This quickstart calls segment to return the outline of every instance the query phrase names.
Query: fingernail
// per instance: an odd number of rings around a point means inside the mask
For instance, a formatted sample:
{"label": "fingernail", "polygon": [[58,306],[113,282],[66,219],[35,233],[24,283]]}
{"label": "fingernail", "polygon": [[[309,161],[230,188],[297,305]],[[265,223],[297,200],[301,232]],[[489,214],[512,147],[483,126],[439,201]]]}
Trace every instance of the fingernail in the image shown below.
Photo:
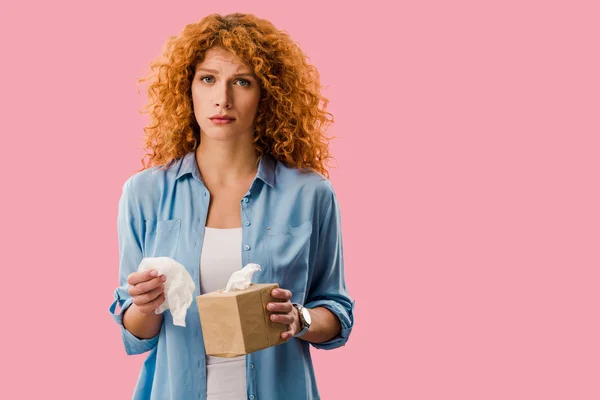
{"label": "fingernail", "polygon": [[276,315],[272,315],[271,318],[274,322],[275,321],[277,320],[277,316]]}
{"label": "fingernail", "polygon": [[164,275],[162,276],[161,277],[162,281],[165,282],[166,280],[166,276]]}
{"label": "fingernail", "polygon": [[268,309],[271,310],[273,310],[274,309],[274,305],[270,303],[268,305]]}
{"label": "fingernail", "polygon": [[279,291],[275,289],[273,292],[274,295],[279,295]]}
{"label": "fingernail", "polygon": [[156,270],[152,270],[150,273],[151,276],[156,277],[157,275],[158,274]]}

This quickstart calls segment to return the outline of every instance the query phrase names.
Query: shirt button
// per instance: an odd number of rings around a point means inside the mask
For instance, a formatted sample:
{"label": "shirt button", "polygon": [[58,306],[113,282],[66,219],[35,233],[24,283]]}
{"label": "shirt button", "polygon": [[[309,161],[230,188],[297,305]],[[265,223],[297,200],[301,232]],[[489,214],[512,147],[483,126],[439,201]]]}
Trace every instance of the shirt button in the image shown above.
{"label": "shirt button", "polygon": [[250,224],[249,220],[248,222],[247,220],[245,223],[245,226],[249,226]]}
{"label": "shirt button", "polygon": [[250,246],[249,245],[245,245],[244,248],[246,251],[250,250]]}
{"label": "shirt button", "polygon": [[252,369],[254,368],[254,364],[250,363],[252,364],[249,364],[249,368]]}
{"label": "shirt button", "polygon": [[249,400],[254,400],[255,398],[255,396],[254,395],[250,395],[249,398]]}
{"label": "shirt button", "polygon": [[249,199],[246,197],[245,196],[242,200],[244,201],[242,202],[248,203]]}

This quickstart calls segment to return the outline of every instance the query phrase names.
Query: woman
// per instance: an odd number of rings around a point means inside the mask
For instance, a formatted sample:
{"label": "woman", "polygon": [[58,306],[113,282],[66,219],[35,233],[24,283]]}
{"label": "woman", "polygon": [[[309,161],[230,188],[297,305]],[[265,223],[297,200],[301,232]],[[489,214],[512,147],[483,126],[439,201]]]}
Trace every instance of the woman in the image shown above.
{"label": "woman", "polygon": [[[135,389],[134,399],[261,399],[319,399],[309,348],[332,349],[345,344],[353,326],[353,302],[348,295],[344,278],[339,206],[327,176],[325,162],[330,158],[324,131],[330,122],[326,99],[321,96],[318,72],[287,34],[276,29],[270,22],[249,15],[234,14],[225,16],[211,15],[185,28],[180,36],[170,38],[164,56],[152,64],[149,89],[151,123],[145,130],[149,159],[144,170],[127,179],[119,205],[120,286],[116,290],[111,312],[120,326],[127,355],[149,352]],[[225,287],[229,274],[250,262],[259,264],[263,269],[252,276],[255,283],[278,283],[281,289],[271,292],[280,302],[268,304],[274,322],[285,324],[284,343],[234,359],[209,357],[205,354],[199,316],[195,301],[186,312],[186,327],[175,326],[169,311],[156,315],[154,311],[165,299],[163,291],[165,279],[152,272],[136,272],[143,257],[169,256],[184,265],[196,283],[195,296]],[[117,304],[121,311],[114,315]]]}

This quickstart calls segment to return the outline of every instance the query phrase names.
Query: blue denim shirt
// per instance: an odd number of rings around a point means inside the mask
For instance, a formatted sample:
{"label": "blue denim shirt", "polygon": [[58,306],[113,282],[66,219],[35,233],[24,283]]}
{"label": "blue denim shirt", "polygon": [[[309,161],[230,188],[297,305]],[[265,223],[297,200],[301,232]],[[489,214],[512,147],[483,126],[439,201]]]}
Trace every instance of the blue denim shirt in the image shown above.
{"label": "blue denim shirt", "polygon": [[[142,367],[133,397],[137,399],[206,399],[206,369],[202,330],[195,298],[200,294],[199,276],[200,260],[210,195],[200,176],[194,151],[165,168],[154,167],[135,174],[125,182],[119,204],[118,227],[120,258],[119,287],[115,290],[110,312],[120,327],[126,354],[149,353]],[[342,239],[339,206],[329,180],[315,172],[305,173],[286,166],[269,155],[261,157],[256,177],[240,203],[243,242],[241,248],[243,265],[253,262],[261,265],[262,271],[254,274],[252,283],[276,283],[292,292],[292,302],[303,304],[308,308],[325,307],[338,317],[341,323],[341,333],[330,341],[318,344],[294,338],[282,344],[246,355],[247,396],[249,400],[319,399],[310,352],[311,345],[318,349],[332,349],[345,345],[352,329],[354,304],[345,286]],[[184,265],[196,284],[194,299],[186,314],[186,327],[175,326],[169,310],[165,311],[160,332],[156,337],[143,340],[132,335],[122,326],[122,314],[132,303],[127,284],[128,275],[136,271],[143,257],[169,256]],[[121,311],[115,313],[117,304]]]}

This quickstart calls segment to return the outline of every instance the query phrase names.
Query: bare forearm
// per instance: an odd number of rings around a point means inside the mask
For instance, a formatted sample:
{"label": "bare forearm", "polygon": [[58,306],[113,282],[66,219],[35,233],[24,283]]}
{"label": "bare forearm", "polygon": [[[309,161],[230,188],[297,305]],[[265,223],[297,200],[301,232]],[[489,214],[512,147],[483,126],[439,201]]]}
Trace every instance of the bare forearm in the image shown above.
{"label": "bare forearm", "polygon": [[154,314],[148,315],[140,312],[135,304],[133,304],[125,310],[123,316],[123,325],[129,332],[140,339],[148,339],[157,335],[160,331],[162,323],[162,314]]}
{"label": "bare forearm", "polygon": [[324,307],[317,307],[312,309],[308,309],[311,317],[311,325],[308,331],[299,338],[309,342],[318,343],[325,342],[334,338],[341,332],[341,325],[339,319],[330,311]]}

